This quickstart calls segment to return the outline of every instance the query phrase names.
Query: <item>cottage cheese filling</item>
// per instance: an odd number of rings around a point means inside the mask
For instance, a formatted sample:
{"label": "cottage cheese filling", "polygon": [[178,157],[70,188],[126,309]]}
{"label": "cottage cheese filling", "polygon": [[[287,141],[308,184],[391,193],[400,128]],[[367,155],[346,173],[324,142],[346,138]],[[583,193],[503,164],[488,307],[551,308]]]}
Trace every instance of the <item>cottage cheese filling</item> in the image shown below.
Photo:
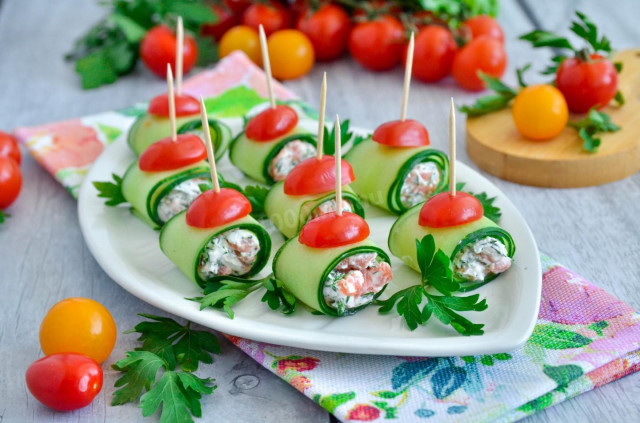
{"label": "cottage cheese filling", "polygon": [[455,257],[453,261],[454,271],[457,275],[470,281],[483,281],[490,274],[498,274],[504,272],[511,266],[512,260],[508,255],[505,245],[498,240],[492,237],[484,237],[464,247]]}
{"label": "cottage cheese filling", "polygon": [[286,144],[273,159],[269,166],[269,175],[277,182],[285,179],[286,177],[297,164],[308,158],[313,157],[316,153],[315,147],[310,143],[298,140],[294,140]]}
{"label": "cottage cheese filling", "polygon": [[400,195],[402,205],[408,208],[425,201],[436,191],[441,179],[441,171],[435,163],[431,162],[423,162],[415,165],[410,171],[403,182]]}
{"label": "cottage cheese filling", "polygon": [[[330,200],[325,201],[312,210],[311,214],[309,216],[308,220],[311,220],[322,215],[330,213],[335,211],[337,204],[335,198]],[[354,212],[350,202],[346,200],[342,200],[342,210],[346,212]]]}
{"label": "cottage cheese filling", "polygon": [[260,244],[258,238],[253,232],[244,229],[236,228],[225,232],[211,239],[204,249],[200,256],[198,269],[200,277],[205,280],[217,276],[242,276],[249,273],[257,259],[260,249]]}
{"label": "cottage cheese filling", "polygon": [[203,184],[210,184],[209,180],[205,178],[194,178],[183,181],[176,186],[166,195],[160,199],[157,210],[158,216],[162,222],[167,222],[170,218],[189,207],[190,204],[201,194],[200,185]]}

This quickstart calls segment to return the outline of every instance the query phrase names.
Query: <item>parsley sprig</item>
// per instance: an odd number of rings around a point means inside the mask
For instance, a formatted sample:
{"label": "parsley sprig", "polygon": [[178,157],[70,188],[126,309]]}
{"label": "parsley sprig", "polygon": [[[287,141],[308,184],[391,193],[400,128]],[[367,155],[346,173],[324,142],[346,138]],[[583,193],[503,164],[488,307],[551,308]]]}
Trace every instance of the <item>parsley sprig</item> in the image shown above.
{"label": "parsley sprig", "polygon": [[106,199],[105,204],[108,206],[116,206],[123,203],[127,203],[127,201],[124,197],[122,193],[122,179],[118,174],[112,174],[113,182],[109,181],[94,181],[93,183],[94,187],[98,190],[98,197]]}
{"label": "parsley sprig", "polygon": [[[465,190],[466,183],[462,182],[456,182],[456,190],[460,192],[464,191],[473,196],[476,197],[483,207],[483,215],[494,222],[498,224],[502,214],[501,209],[495,205],[496,197],[497,196],[491,197],[485,192],[475,193]],[[448,191],[448,187],[445,187],[437,193]]]}
{"label": "parsley sprig", "polygon": [[583,140],[583,146],[584,150],[593,153],[597,152],[601,144],[601,138],[597,136],[600,133],[611,133],[620,130],[620,127],[612,122],[610,118],[606,113],[600,112],[592,108],[587,114],[587,116],[577,121],[569,121],[568,126],[576,129]]}
{"label": "parsley sprig", "polygon": [[[421,241],[416,240],[418,264],[421,270],[421,284],[410,287],[397,292],[388,299],[375,302],[380,306],[379,312],[384,314],[392,311],[395,305],[397,313],[404,318],[407,325],[411,330],[415,330],[418,326],[426,324],[432,316],[439,320],[443,324],[452,326],[457,332],[463,335],[482,335],[484,325],[474,323],[457,313],[457,311],[483,311],[488,307],[485,299],[479,300],[479,294],[464,297],[452,295],[460,289],[460,284],[453,279],[452,265],[448,256],[441,250],[436,248],[434,239],[432,235],[427,235]],[[433,294],[433,290],[438,291],[441,295]]]}
{"label": "parsley sprig", "polygon": [[485,82],[487,88],[495,92],[477,99],[474,104],[461,106],[459,110],[471,117],[479,116],[500,110],[508,106],[511,101],[516,97],[520,89],[528,86],[524,81],[524,74],[532,65],[528,64],[523,67],[516,70],[519,85],[518,89],[510,87],[504,83],[498,78],[488,75],[482,72],[478,73],[479,77]]}
{"label": "parsley sprig", "polygon": [[[199,363],[209,364],[213,362],[212,354],[220,354],[220,346],[215,335],[207,331],[198,331],[191,328],[189,323],[183,326],[171,319],[147,314],[139,314],[149,320],[140,323],[127,333],[140,333],[138,340],[142,342],[142,346],[126,353],[126,357],[115,363],[112,368],[123,373],[115,384],[116,390],[113,396],[112,405],[119,405],[140,400],[143,417],[151,416],[162,407],[160,422],[193,422],[193,417],[201,417],[202,413],[200,401],[204,395],[209,395],[216,389],[215,380],[207,378],[201,378],[191,373],[198,369]],[[161,377],[157,375],[162,371]]]}
{"label": "parsley sprig", "polygon": [[4,223],[7,217],[8,219],[11,215],[1,210],[0,211],[0,224]]}

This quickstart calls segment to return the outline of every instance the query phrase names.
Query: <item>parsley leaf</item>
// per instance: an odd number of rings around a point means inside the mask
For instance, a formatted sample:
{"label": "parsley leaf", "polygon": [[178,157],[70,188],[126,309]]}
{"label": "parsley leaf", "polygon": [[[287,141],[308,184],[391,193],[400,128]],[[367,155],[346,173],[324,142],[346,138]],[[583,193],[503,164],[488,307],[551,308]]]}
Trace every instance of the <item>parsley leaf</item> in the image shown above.
{"label": "parsley leaf", "polygon": [[1,210],[0,211],[0,224],[4,223],[6,218],[10,217],[11,215]]}
{"label": "parsley leaf", "polygon": [[[324,126],[324,134],[323,153],[326,155],[333,155],[335,152],[335,127],[332,127],[331,132]],[[352,139],[354,135],[352,131],[350,131],[350,120],[346,119],[340,123],[341,137],[341,146],[343,146],[347,143]]]}
{"label": "parsley leaf", "polygon": [[[494,90],[494,94],[490,94],[479,98],[471,105],[460,106],[459,110],[469,116],[479,116],[505,108],[518,94],[518,90],[512,88],[503,83],[499,78],[488,75],[480,71],[478,75],[484,82],[488,89]],[[523,77],[524,73],[532,66],[528,64],[516,71],[520,87],[526,87]]]}
{"label": "parsley leaf", "polygon": [[448,256],[440,249],[436,249],[434,237],[431,235],[423,237],[422,241],[416,240],[416,244],[418,264],[422,273],[422,284],[425,286],[430,285],[443,294],[449,296],[460,288],[460,284],[453,280],[453,272],[451,262]]}
{"label": "parsley leaf", "polygon": [[93,183],[94,187],[98,190],[98,197],[106,199],[105,204],[108,206],[116,206],[123,203],[127,203],[127,201],[124,197],[122,193],[122,178],[116,174],[112,174],[114,182],[104,182],[94,181]]}
{"label": "parsley leaf", "polygon": [[283,288],[282,282],[274,277],[270,277],[263,284],[266,289],[266,291],[261,300],[262,302],[266,302],[271,309],[275,311],[280,310],[284,314],[290,314],[294,312],[297,304],[297,298]]}
{"label": "parsley leaf", "polygon": [[483,207],[483,212],[484,216],[496,223],[498,223],[502,215],[501,209],[493,204],[497,197],[489,197],[486,192],[482,192],[478,194],[472,193],[468,193],[475,197],[479,200]]}
{"label": "parsley leaf", "polygon": [[156,379],[156,375],[160,369],[166,366],[165,361],[154,353],[146,351],[134,351],[126,353],[126,358],[118,361],[112,367],[117,370],[125,373],[116,381],[114,386],[118,388],[114,393],[111,405],[119,405],[136,401],[140,396],[144,390],[149,390]]}
{"label": "parsley leaf", "polygon": [[266,214],[264,209],[264,205],[269,189],[261,186],[256,185],[254,186],[246,186],[243,191],[241,191],[250,202],[252,207],[251,215],[258,219],[266,218]]}
{"label": "parsley leaf", "polygon": [[588,113],[586,117],[577,121],[570,121],[567,125],[579,131],[578,132],[583,141],[583,148],[590,153],[596,153],[601,143],[601,139],[597,135],[601,133],[610,133],[615,132],[621,129],[618,125],[614,124],[606,113],[591,109]]}

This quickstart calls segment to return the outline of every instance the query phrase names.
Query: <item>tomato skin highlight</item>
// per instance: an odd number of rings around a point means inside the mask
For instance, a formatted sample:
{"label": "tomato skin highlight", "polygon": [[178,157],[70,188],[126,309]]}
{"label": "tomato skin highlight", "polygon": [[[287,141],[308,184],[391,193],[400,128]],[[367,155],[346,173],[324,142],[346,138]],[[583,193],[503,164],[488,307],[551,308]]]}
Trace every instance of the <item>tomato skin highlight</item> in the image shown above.
{"label": "tomato skin highlight", "polygon": [[268,36],[276,31],[291,27],[292,19],[290,12],[282,5],[274,1],[270,1],[267,3],[254,3],[245,10],[242,17],[242,24],[253,28],[258,31],[261,23],[267,36]]}
{"label": "tomato skin highlight", "polygon": [[296,28],[305,34],[310,40],[314,48],[315,56],[318,61],[330,61],[339,58],[347,49],[351,24],[349,16],[342,7],[329,3],[321,6],[317,11],[313,12],[309,10],[304,11],[297,21]]}
{"label": "tomato skin highlight", "polygon": [[427,130],[420,122],[410,119],[403,120],[405,121],[398,120],[387,122],[379,126],[373,133],[372,138],[374,142],[392,147],[411,147],[426,146],[430,145],[429,135]]}
{"label": "tomato skin highlight", "polygon": [[[415,39],[414,59],[413,66],[412,75],[424,82],[435,82],[440,80],[450,74],[457,51],[457,45],[450,31],[440,26],[434,25],[430,25],[420,30]],[[406,64],[407,49],[405,49],[403,55],[403,60]]]}
{"label": "tomato skin highlight", "polygon": [[[310,195],[330,192],[335,189],[335,156],[325,155],[319,160],[315,157],[308,158],[297,165],[293,169],[287,176],[284,183],[284,192],[288,195]],[[343,186],[349,184],[355,180],[355,174],[350,164],[341,158],[341,165],[342,177],[341,181]]]}
{"label": "tomato skin highlight", "polygon": [[454,60],[452,70],[452,74],[457,83],[463,88],[470,91],[480,91],[486,88],[484,83],[477,74],[479,70],[493,77],[501,77],[506,69],[507,61],[506,54],[502,45],[499,41],[485,36],[482,36],[471,41],[458,51]]}
{"label": "tomato skin highlight", "polygon": [[482,36],[486,36],[495,39],[503,44],[504,42],[504,33],[499,23],[492,17],[485,15],[478,15],[466,20],[463,24],[470,32],[473,40]]}
{"label": "tomato skin highlight", "polygon": [[[175,75],[176,49],[176,36],[170,28],[164,25],[159,25],[150,29],[143,38],[140,44],[140,57],[149,70],[161,78],[166,78],[167,68],[167,64],[171,64],[173,71]],[[183,55],[183,71],[186,75],[195,64],[198,55],[196,42],[190,35],[185,34],[184,38]]]}
{"label": "tomato skin highlight", "polygon": [[239,25],[232,28],[225,33],[220,41],[218,48],[220,58],[226,57],[234,51],[239,50],[243,52],[258,66],[262,66],[262,57],[258,32],[254,28],[243,25]]}
{"label": "tomato skin highlight", "polygon": [[196,134],[177,134],[177,141],[173,141],[171,137],[164,138],[157,141],[150,145],[142,154],[139,159],[139,169],[146,172],[157,172],[178,169],[203,160],[207,158],[207,152],[202,140]]}
{"label": "tomato skin highlight", "polygon": [[375,20],[356,24],[353,28],[349,38],[349,50],[354,59],[365,68],[376,71],[381,71],[391,69],[400,62],[405,43],[403,26],[401,22],[392,16],[384,15]]}
{"label": "tomato skin highlight", "polygon": [[267,42],[272,72],[274,77],[281,80],[286,80],[298,78],[308,73],[311,69],[315,61],[315,55],[312,43],[306,35],[298,30],[290,29],[285,29],[274,32],[269,38]]}
{"label": "tomato skin highlight", "polygon": [[532,140],[546,140],[554,138],[564,130],[568,121],[569,113],[567,103],[563,95],[556,87],[546,84],[539,84],[537,85],[531,85],[522,89],[515,98],[512,108],[512,115],[516,126],[519,132],[525,137]]}
{"label": "tomato skin highlight", "polygon": [[292,131],[296,126],[298,122],[298,116],[295,110],[288,106],[284,105],[277,105],[273,108],[269,107],[251,119],[247,124],[245,131],[245,135],[251,140],[261,142],[267,142],[282,136]]}
{"label": "tomato skin highlight", "polygon": [[[180,117],[194,115],[200,113],[200,103],[196,98],[184,93],[180,95],[174,94],[176,113],[176,117]],[[167,93],[161,94],[153,98],[149,104],[148,109],[148,113],[157,116],[169,118],[170,117],[169,104],[169,98]]]}
{"label": "tomato skin highlight", "polygon": [[600,55],[592,54],[588,63],[577,58],[567,58],[559,65],[556,75],[556,86],[564,95],[570,110],[575,113],[585,113],[594,107],[601,109],[609,104],[616,94],[618,85],[618,77],[616,69],[612,62]]}
{"label": "tomato skin highlight", "polygon": [[19,148],[17,140],[11,135],[5,132],[0,131],[0,157],[9,157],[13,159],[18,165],[21,163],[21,152]]}
{"label": "tomato skin highlight", "polygon": [[78,409],[89,405],[100,391],[103,383],[103,372],[98,363],[89,357],[80,354],[70,353],[60,353],[41,358],[30,365],[25,376],[27,386],[32,395],[43,404],[55,410],[62,411],[69,411]]}
{"label": "tomato skin highlight", "polygon": [[369,226],[363,218],[353,213],[347,212],[343,212],[340,216],[335,212],[331,212],[320,216],[306,223],[302,229],[299,236],[299,242],[307,246],[314,248],[331,248],[358,243],[368,237],[370,233]]}
{"label": "tomato skin highlight", "polygon": [[455,196],[451,196],[449,192],[444,192],[434,196],[427,200],[420,211],[419,220],[419,225],[435,228],[440,228],[457,226],[478,220],[483,217],[483,208],[481,203],[473,196],[467,193],[461,192],[457,192]]}
{"label": "tomato skin highlight", "polygon": [[0,156],[0,211],[10,206],[17,198],[19,196],[22,184],[22,177],[19,166],[12,158]]}
{"label": "tomato skin highlight", "polygon": [[196,198],[189,207],[186,214],[186,221],[189,226],[200,228],[213,228],[236,220],[247,216],[252,210],[251,204],[247,198],[236,190],[228,188],[221,188],[217,194],[214,190],[206,191]]}

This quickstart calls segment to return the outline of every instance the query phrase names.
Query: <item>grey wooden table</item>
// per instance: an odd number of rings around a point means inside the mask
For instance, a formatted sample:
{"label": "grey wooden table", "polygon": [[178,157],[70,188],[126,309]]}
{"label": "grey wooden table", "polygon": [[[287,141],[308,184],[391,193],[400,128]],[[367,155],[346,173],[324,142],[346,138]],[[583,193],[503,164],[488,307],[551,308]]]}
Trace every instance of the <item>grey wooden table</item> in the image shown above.
{"label": "grey wooden table", "polygon": [[[115,372],[106,365],[104,390],[89,407],[69,414],[54,413],[38,403],[29,394],[24,383],[24,372],[30,363],[41,356],[38,340],[39,323],[49,306],[69,296],[91,297],[103,303],[112,313],[121,332],[139,322],[138,312],[164,314],[124,291],[104,274],[87,249],[78,227],[76,203],[34,160],[25,156],[22,166],[24,186],[21,196],[10,210],[12,217],[0,230],[0,362],[5,363],[0,374],[0,421],[142,421],[140,410],[132,405],[109,407]],[[69,0],[0,0],[0,128],[7,131],[17,126],[44,123],[127,106],[164,90],[164,83],[140,68],[114,85],[83,92],[71,66],[61,60],[75,38],[104,13],[94,0]],[[508,195],[528,220],[540,249],[640,309],[640,174],[622,181],[598,187],[569,190],[538,189],[514,184],[494,178],[489,178]],[[223,353],[206,372],[217,379],[219,389],[203,403],[206,420],[244,422],[266,421],[327,422],[331,416],[278,378],[265,370],[223,339]],[[640,12],[640,2],[635,0],[601,1],[504,0],[500,20],[506,32],[511,76],[512,70],[528,62],[539,63],[549,55],[529,50],[515,36],[536,27],[562,31],[576,7],[593,17],[618,49],[640,45],[640,29],[636,23]],[[402,79],[402,70],[379,74],[363,71],[348,58],[333,64],[316,66],[309,76],[286,84],[312,103],[317,103],[322,70],[329,71],[328,117],[338,112],[356,125],[370,128],[399,114]],[[529,421],[634,421],[640,416],[640,374],[635,374],[530,417]],[[408,114],[425,122],[430,131],[433,144],[443,149],[446,145],[447,98],[453,94],[460,104],[472,98],[449,83],[432,86],[413,83]],[[135,345],[134,336],[120,335],[108,366]],[[254,388],[246,389],[236,379],[244,374],[260,382]],[[459,160],[474,166],[464,151],[459,151]],[[462,118],[457,132],[464,135]]]}

